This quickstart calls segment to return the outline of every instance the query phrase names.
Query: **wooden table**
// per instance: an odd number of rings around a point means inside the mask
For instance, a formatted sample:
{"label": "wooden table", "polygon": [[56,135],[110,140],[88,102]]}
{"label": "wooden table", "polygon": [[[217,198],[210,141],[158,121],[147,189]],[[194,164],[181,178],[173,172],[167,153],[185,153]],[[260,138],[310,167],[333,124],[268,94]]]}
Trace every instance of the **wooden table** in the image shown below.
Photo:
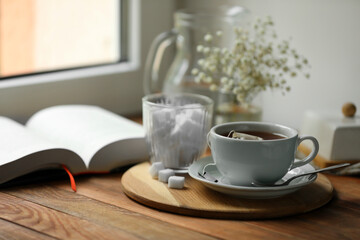
{"label": "wooden table", "polygon": [[122,172],[103,175],[90,175],[77,177],[77,193],[72,191],[67,179],[54,180],[42,184],[38,183],[19,187],[0,189],[0,239],[7,239],[158,239],[299,239],[360,239],[360,179],[356,177],[326,175],[331,181],[336,191],[336,195],[331,202],[321,208],[305,214],[279,219],[260,221],[223,220],[199,218],[179,215],[158,211],[139,204],[128,198],[122,191],[119,184],[124,170]]}

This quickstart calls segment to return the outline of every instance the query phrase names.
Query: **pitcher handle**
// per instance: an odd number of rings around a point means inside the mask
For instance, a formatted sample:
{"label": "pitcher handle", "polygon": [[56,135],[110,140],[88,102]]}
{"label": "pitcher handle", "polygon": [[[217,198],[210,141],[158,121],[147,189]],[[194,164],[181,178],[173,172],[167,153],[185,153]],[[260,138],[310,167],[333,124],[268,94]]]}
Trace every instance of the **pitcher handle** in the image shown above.
{"label": "pitcher handle", "polygon": [[159,71],[162,58],[166,48],[176,41],[177,33],[174,29],[170,31],[162,33],[156,37],[152,43],[145,63],[144,76],[143,86],[145,95],[150,94],[160,90],[159,89],[153,90],[153,86],[159,84]]}

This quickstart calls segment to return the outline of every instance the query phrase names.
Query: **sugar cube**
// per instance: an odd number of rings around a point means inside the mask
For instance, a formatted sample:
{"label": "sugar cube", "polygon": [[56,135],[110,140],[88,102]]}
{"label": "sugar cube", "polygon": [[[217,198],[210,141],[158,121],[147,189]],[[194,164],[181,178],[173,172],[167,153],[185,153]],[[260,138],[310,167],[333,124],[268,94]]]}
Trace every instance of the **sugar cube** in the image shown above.
{"label": "sugar cube", "polygon": [[149,172],[152,178],[157,178],[158,176],[159,171],[164,169],[164,166],[162,162],[155,162],[150,166],[149,171]]}
{"label": "sugar cube", "polygon": [[175,172],[171,169],[162,169],[164,170],[160,170],[158,174],[158,180],[162,182],[167,183],[169,178],[170,177],[175,175]]}
{"label": "sugar cube", "polygon": [[183,176],[170,176],[168,180],[168,187],[171,188],[182,189],[184,187],[185,179]]}

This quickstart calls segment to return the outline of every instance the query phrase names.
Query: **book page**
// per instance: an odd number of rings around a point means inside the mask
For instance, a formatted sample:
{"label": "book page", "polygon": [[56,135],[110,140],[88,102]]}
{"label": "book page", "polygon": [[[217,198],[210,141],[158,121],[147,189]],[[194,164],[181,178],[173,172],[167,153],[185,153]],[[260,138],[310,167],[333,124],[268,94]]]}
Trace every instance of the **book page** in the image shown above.
{"label": "book page", "polygon": [[92,158],[100,149],[109,144],[123,139],[144,138],[144,131],[141,125],[99,107],[83,105],[62,105],[48,108],[40,111],[30,118],[27,124],[27,128],[58,144],[75,152],[82,157],[88,167]]}
{"label": "book page", "polygon": [[28,132],[24,126],[8,118],[4,117],[0,117],[0,165],[3,165],[7,163],[23,157],[28,155],[34,153],[48,149],[59,148],[59,146],[52,143],[44,140]]}
{"label": "book page", "polygon": [[22,125],[6,117],[0,117],[0,167],[1,171],[0,178],[0,183],[2,183],[31,172],[37,170],[48,168],[58,168],[61,164],[65,164],[73,172],[83,172],[86,168],[83,162],[77,154],[69,150],[61,148],[60,146],[51,142],[47,141],[36,135],[31,133]]}

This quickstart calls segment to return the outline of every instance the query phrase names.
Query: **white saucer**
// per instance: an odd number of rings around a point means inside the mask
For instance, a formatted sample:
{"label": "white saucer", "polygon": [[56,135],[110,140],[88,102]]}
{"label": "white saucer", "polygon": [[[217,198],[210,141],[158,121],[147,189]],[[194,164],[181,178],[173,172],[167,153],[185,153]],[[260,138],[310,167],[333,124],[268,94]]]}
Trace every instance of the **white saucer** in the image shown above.
{"label": "white saucer", "polygon": [[[200,159],[196,161],[189,167],[188,172],[191,177],[203,183],[207,187],[219,192],[243,198],[256,199],[276,198],[296,191],[305,186],[315,181],[316,177],[309,180],[307,176],[297,178],[290,182],[289,185],[283,186],[264,186],[259,187],[251,186],[242,186],[232,185],[227,182],[215,166],[207,168],[207,172],[212,176],[219,180],[219,182],[210,181],[200,176],[198,173],[202,173],[204,166],[210,163],[214,162],[211,155]],[[309,172],[315,169],[309,164],[294,169],[287,173],[282,179],[277,182],[280,183],[293,176],[296,175]]]}

